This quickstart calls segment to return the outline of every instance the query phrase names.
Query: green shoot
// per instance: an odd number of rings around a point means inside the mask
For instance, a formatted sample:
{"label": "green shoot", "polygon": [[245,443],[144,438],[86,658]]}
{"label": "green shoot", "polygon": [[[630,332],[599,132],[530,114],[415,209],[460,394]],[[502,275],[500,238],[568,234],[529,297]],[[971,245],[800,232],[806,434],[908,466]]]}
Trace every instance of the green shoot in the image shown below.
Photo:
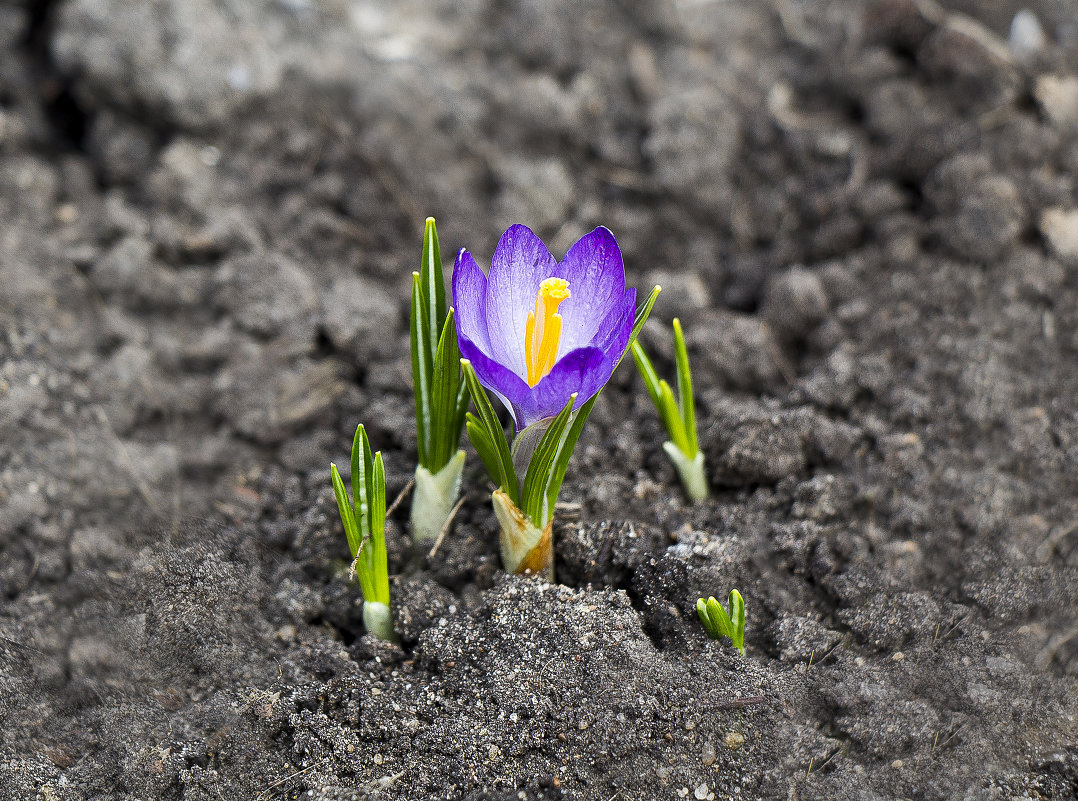
{"label": "green shoot", "polygon": [[711,638],[717,640],[725,636],[730,638],[734,647],[744,656],[744,637],[746,621],[744,600],[738,591],[735,589],[730,591],[728,598],[729,613],[712,595],[706,601],[702,598],[698,599],[696,606],[699,617],[706,631]]}
{"label": "green shoot", "polygon": [[699,448],[695,415],[695,408],[690,365],[680,321],[675,317],[673,324],[677,378],[677,399],[667,381],[659,378],[652,362],[639,341],[633,341],[632,352],[636,364],[670,439],[663,443],[664,450],[676,468],[686,493],[693,502],[707,498],[708,490],[703,453]]}
{"label": "green shoot", "polygon": [[412,366],[418,445],[418,462],[411,518],[413,538],[424,541],[436,538],[449,515],[459,493],[465,453],[459,449],[459,441],[465,422],[468,394],[460,374],[458,342],[453,310],[448,308],[435,219],[427,218],[425,228],[421,269],[413,273],[410,322]]}
{"label": "green shoot", "polygon": [[331,476],[335,496],[353,561],[353,565],[364,599],[364,623],[369,631],[384,640],[393,641],[395,637],[390,610],[390,596],[385,531],[386,510],[384,466],[381,451],[373,454],[363,425],[359,425],[354,438],[351,455],[351,473],[352,501],[335,463],[331,465]]}

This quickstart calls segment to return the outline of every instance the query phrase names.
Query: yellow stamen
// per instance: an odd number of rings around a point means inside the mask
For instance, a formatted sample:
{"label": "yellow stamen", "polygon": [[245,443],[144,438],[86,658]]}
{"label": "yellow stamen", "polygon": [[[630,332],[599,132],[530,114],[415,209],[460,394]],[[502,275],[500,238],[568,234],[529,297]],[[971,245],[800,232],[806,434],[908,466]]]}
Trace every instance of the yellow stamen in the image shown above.
{"label": "yellow stamen", "polygon": [[555,362],[562,329],[562,317],[556,313],[560,303],[570,297],[570,293],[567,280],[558,278],[548,278],[540,283],[534,311],[529,312],[526,325],[525,348],[528,386],[535,386],[552,368]]}

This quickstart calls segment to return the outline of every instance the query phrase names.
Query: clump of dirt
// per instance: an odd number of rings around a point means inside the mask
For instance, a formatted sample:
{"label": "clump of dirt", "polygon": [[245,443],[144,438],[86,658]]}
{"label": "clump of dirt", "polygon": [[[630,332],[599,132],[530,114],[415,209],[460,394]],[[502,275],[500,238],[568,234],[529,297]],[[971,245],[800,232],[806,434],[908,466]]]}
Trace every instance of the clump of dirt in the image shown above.
{"label": "clump of dirt", "polygon": [[[901,0],[667,4],[279,2],[62,0],[0,6],[0,719],[0,786],[12,799],[413,798],[1073,798],[1078,791],[1078,370],[1078,6],[1071,0],[1000,2]],[[689,506],[659,445],[664,433],[640,383],[624,365],[599,400],[571,467],[555,532],[556,585],[503,575],[481,465],[469,462],[465,505],[434,556],[410,550],[403,507],[388,523],[399,647],[363,634],[360,597],[343,570],[347,551],[328,484],[328,461],[343,460],[358,421],[387,457],[390,495],[402,491],[415,459],[407,333],[407,287],[426,215],[438,217],[444,251],[488,252],[509,223],[530,223],[558,253],[598,223],[617,234],[632,284],[665,286],[645,339],[661,370],[672,370],[668,318],[680,316],[688,336],[713,497]],[[695,599],[737,587],[748,603],[747,655],[707,639],[695,616]]]}

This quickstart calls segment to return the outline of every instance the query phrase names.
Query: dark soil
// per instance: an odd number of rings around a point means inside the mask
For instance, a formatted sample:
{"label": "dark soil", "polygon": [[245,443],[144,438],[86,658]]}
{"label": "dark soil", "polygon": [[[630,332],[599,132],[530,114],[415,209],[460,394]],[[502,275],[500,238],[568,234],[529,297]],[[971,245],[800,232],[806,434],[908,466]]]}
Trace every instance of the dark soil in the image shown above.
{"label": "dark soil", "polygon": [[[1068,799],[1078,796],[1078,6],[1076,0],[741,0],[733,2],[314,0],[7,0],[0,15],[0,799],[253,799]],[[599,223],[619,237],[632,284],[666,288],[644,338],[670,371],[668,320],[677,314],[687,328],[714,497],[689,507],[662,452],[659,421],[630,365],[623,365],[597,406],[571,468],[555,533],[559,585],[503,575],[486,479],[473,456],[466,473],[467,502],[435,557],[410,551],[403,506],[388,528],[400,647],[363,635],[359,593],[341,570],[347,551],[328,482],[328,462],[344,462],[357,422],[386,455],[391,496],[402,489],[415,464],[406,319],[425,215],[438,217],[444,255],[465,245],[483,259],[509,223],[529,223],[558,253]],[[737,586],[748,604],[747,655],[706,639],[693,605]],[[1045,35],[1008,40],[1012,18],[1027,5]]]}

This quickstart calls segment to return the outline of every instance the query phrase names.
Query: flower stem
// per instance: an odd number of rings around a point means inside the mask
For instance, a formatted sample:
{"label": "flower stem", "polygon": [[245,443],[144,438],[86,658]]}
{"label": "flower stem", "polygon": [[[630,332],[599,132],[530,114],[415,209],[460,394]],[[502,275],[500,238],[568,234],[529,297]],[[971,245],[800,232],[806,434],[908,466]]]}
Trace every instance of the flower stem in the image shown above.
{"label": "flower stem", "polygon": [[677,470],[680,480],[687,495],[694,504],[708,497],[708,483],[704,463],[704,456],[703,451],[698,450],[693,458],[689,458],[680,448],[671,441],[667,441],[662,444],[664,450]]}
{"label": "flower stem", "polygon": [[492,503],[500,529],[500,541],[503,564],[507,572],[521,574],[535,574],[549,581],[554,579],[552,536],[553,519],[549,520],[541,531],[531,519],[527,517],[505,492],[497,489],[492,495]]}
{"label": "flower stem", "polygon": [[459,495],[463,468],[465,463],[465,452],[461,449],[438,472],[433,473],[422,465],[417,466],[415,473],[415,493],[413,497],[410,516],[412,539],[417,543],[429,543],[438,537]]}

